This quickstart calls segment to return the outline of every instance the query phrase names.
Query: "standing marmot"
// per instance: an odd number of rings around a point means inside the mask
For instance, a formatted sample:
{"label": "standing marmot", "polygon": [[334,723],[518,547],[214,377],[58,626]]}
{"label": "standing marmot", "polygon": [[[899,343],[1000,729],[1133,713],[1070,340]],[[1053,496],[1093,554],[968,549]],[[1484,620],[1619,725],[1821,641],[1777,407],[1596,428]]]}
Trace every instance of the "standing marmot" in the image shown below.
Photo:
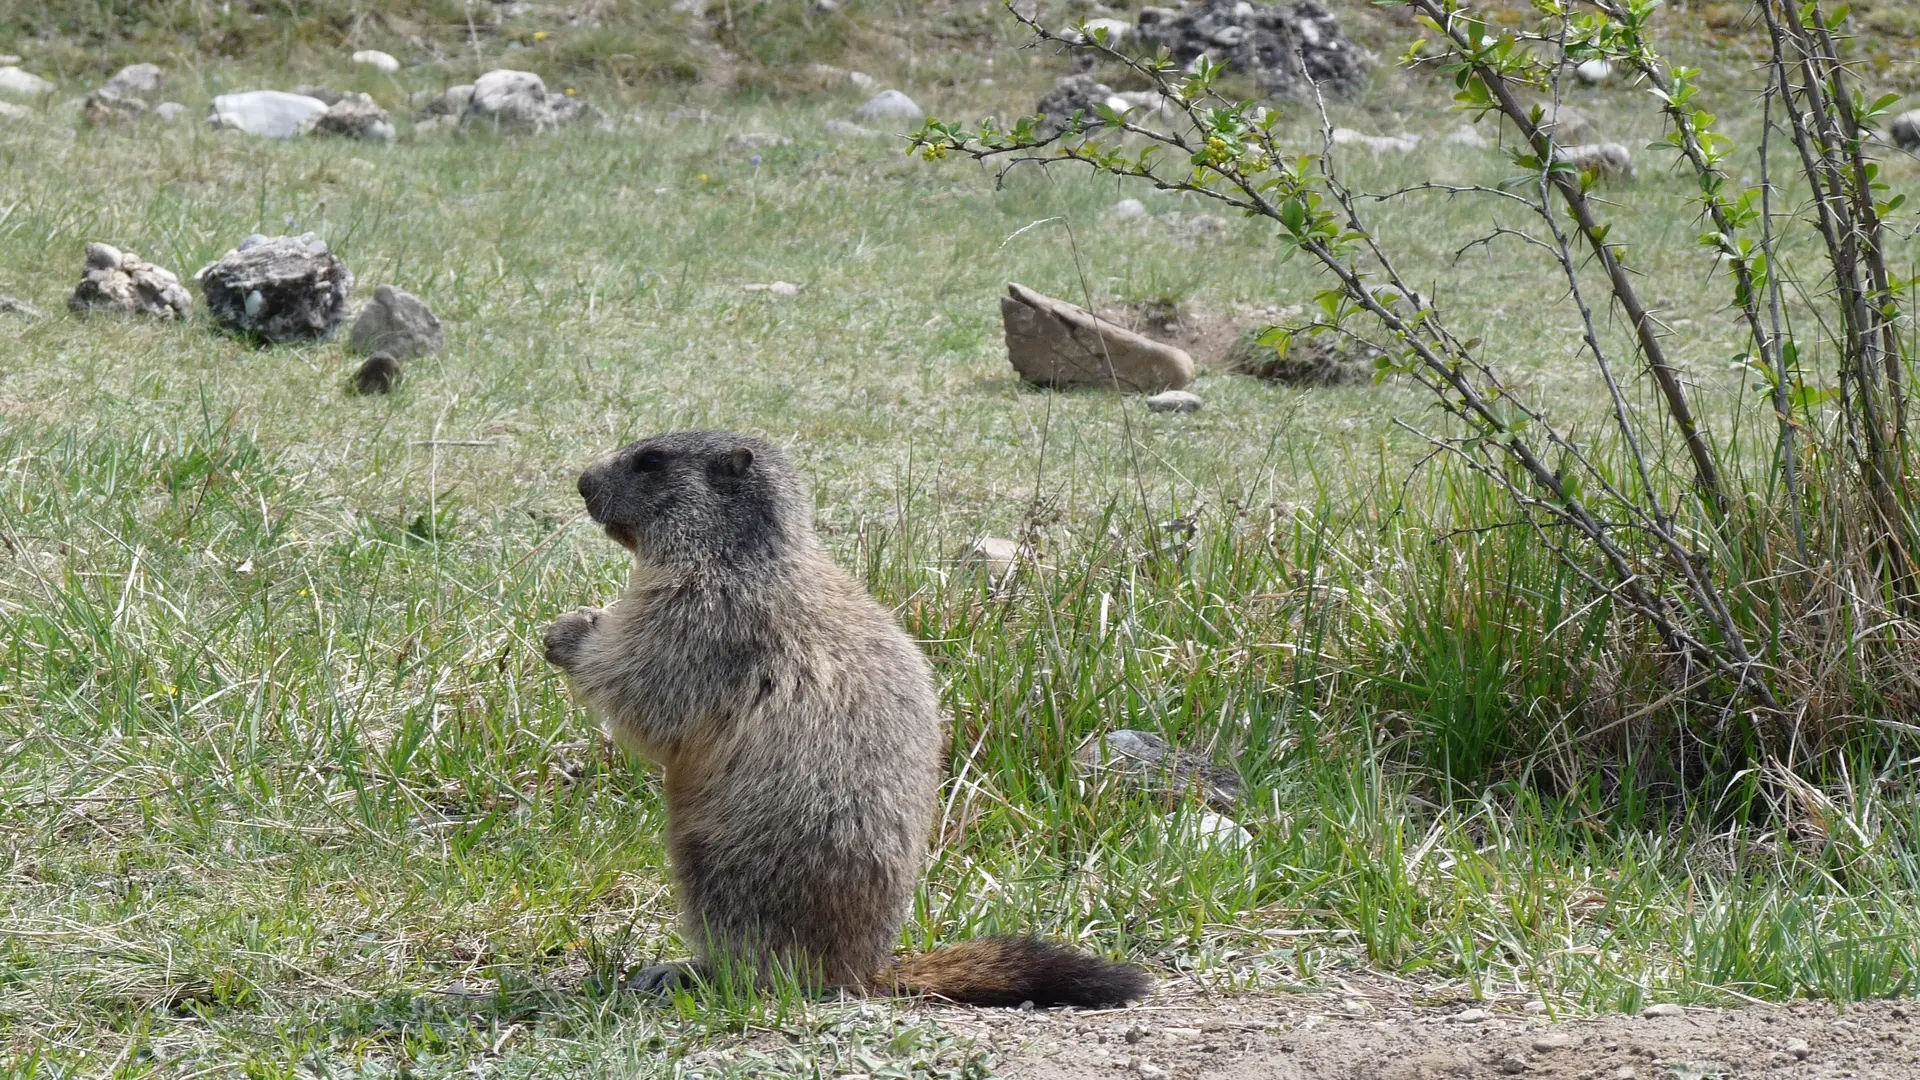
{"label": "standing marmot", "polygon": [[664,766],[669,848],[693,962],[650,967],[629,981],[635,989],[668,989],[720,961],[747,964],[764,979],[786,971],[810,985],[931,994],[979,1005],[1112,1005],[1145,995],[1145,972],[1029,939],[991,937],[890,963],[923,858],[941,772],[942,725],[926,659],[885,610],[832,563],[811,528],[811,503],[802,479],[777,450],[763,442],[722,432],[686,432],[635,442],[587,468],[578,483],[589,514],[636,557],[629,588],[612,610],[583,608],[558,619],[546,633],[546,658],[564,669],[619,742]]}

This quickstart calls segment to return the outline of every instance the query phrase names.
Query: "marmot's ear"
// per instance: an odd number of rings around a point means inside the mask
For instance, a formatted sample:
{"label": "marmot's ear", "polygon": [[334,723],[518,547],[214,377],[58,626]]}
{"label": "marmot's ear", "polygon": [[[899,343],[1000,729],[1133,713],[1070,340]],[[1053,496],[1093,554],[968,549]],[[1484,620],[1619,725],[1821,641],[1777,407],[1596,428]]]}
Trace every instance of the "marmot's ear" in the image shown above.
{"label": "marmot's ear", "polygon": [[720,460],[722,471],[731,476],[738,477],[745,475],[755,459],[752,450],[745,446],[738,446],[722,456]]}

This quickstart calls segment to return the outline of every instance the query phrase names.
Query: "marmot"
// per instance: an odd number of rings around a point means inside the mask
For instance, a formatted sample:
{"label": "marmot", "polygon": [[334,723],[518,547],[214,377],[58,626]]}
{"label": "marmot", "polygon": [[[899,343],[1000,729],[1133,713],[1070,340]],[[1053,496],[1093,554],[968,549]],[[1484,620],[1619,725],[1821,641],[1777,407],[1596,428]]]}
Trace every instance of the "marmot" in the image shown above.
{"label": "marmot", "polygon": [[355,374],[355,391],[362,395],[377,393],[387,394],[401,377],[402,368],[398,360],[387,352],[376,352],[365,361]]}
{"label": "marmot", "polygon": [[724,432],[698,431],[663,435],[626,446],[587,468],[577,484],[590,516],[636,557],[628,589],[612,609],[581,608],[555,621],[545,636],[546,658],[563,669],[618,742],[664,766],[670,857],[692,961],[647,968],[628,981],[636,990],[667,990],[722,963],[740,964],[768,981],[784,973],[811,987],[935,995],[967,1004],[1105,1006],[1144,996],[1150,984],[1145,972],[1025,937],[973,940],[895,963],[891,959],[925,855],[942,769],[943,724],[926,658],[886,611],[832,562],[811,527],[811,499],[796,469],[769,443]]}

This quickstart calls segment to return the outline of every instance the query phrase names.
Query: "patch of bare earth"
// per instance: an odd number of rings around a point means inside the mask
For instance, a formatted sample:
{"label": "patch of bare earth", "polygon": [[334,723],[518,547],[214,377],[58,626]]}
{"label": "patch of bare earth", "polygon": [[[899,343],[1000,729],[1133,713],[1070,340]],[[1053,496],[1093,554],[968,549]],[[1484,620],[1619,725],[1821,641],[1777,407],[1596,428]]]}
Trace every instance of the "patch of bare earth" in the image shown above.
{"label": "patch of bare earth", "polygon": [[1426,1008],[1349,996],[1265,995],[1180,1000],[1178,989],[1165,987],[1153,1003],[1123,1010],[1028,1012],[928,1008],[932,1018],[994,1052],[997,1075],[1019,1080],[1119,1077],[1135,1080],[1442,1080],[1519,1077],[1547,1080],[1732,1080],[1736,1078],[1920,1080],[1920,1003],[1882,1000],[1843,1007],[1817,1003],[1735,1009],[1687,1008],[1675,1015],[1611,1016],[1559,1020],[1499,1004]]}

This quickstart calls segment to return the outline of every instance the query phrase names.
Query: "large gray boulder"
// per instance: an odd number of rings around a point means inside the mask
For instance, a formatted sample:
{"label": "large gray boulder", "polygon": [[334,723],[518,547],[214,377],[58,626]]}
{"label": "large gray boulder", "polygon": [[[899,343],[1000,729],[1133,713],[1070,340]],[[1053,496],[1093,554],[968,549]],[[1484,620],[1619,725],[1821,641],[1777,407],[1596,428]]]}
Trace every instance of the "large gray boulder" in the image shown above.
{"label": "large gray boulder", "polygon": [[12,65],[0,66],[0,97],[10,97],[29,101],[41,99],[52,93],[56,84]]}
{"label": "large gray boulder", "polygon": [[158,95],[164,86],[164,74],[161,68],[151,63],[141,63],[124,67],[107,81],[103,89],[119,96],[149,100]]}
{"label": "large gray boulder", "polygon": [[1052,135],[1067,129],[1077,114],[1083,124],[1091,126],[1102,122],[1097,111],[1101,105],[1112,103],[1117,96],[1109,85],[1098,82],[1091,74],[1079,73],[1062,77],[1056,84],[1037,104],[1036,113],[1043,117],[1036,129],[1043,135]]}
{"label": "large gray boulder", "polygon": [[1920,109],[1905,112],[1895,117],[1888,125],[1888,134],[1899,147],[1906,150],[1920,150]]}
{"label": "large gray boulder", "polygon": [[223,326],[237,333],[256,335],[271,343],[325,338],[333,332],[343,316],[354,278],[345,266],[313,233],[295,237],[254,235],[196,275],[212,316]]}
{"label": "large gray boulder", "polygon": [[348,93],[309,120],[307,129],[310,134],[342,136],[370,141],[389,142],[395,137],[395,129],[387,112],[365,93]]}
{"label": "large gray boulder", "polygon": [[387,353],[399,361],[439,351],[444,343],[444,332],[440,323],[423,301],[402,290],[384,284],[377,287],[373,298],[360,313],[351,328],[350,347],[360,354]]}
{"label": "large gray boulder", "polygon": [[1012,282],[1000,302],[1010,362],[1024,379],[1039,385],[1053,387],[1084,385],[1150,393],[1183,388],[1194,379],[1195,364],[1188,353],[1095,317],[1077,306],[1038,293]]}
{"label": "large gray boulder", "polygon": [[1368,69],[1367,55],[1346,37],[1332,13],[1314,0],[1282,5],[1253,4],[1244,0],[1207,0],[1177,8],[1145,7],[1138,12],[1135,36],[1145,50],[1167,49],[1175,63],[1187,67],[1202,56],[1252,76],[1264,94],[1275,96],[1309,96],[1308,76],[1323,89],[1343,93],[1359,88]]}
{"label": "large gray boulder", "polygon": [[550,94],[540,76],[535,73],[502,69],[485,73],[474,83],[460,121],[461,131],[477,129],[507,133],[534,133],[550,131],[570,123],[603,116],[598,110],[575,97]]}
{"label": "large gray boulder", "polygon": [[301,135],[312,118],[327,111],[327,103],[309,96],[269,90],[262,90],[216,96],[212,102],[208,122],[216,128],[234,130],[259,137],[289,138]]}
{"label": "large gray boulder", "polygon": [[879,126],[896,130],[903,130],[916,127],[925,122],[926,115],[923,109],[902,91],[890,89],[879,92],[853,112],[851,118],[853,122],[865,126]]}
{"label": "large gray boulder", "polygon": [[172,272],[146,263],[135,252],[125,252],[104,243],[88,243],[86,250],[86,263],[81,280],[68,300],[69,310],[83,314],[102,309],[123,315],[146,316],[169,320],[186,318],[191,310],[191,296]]}

